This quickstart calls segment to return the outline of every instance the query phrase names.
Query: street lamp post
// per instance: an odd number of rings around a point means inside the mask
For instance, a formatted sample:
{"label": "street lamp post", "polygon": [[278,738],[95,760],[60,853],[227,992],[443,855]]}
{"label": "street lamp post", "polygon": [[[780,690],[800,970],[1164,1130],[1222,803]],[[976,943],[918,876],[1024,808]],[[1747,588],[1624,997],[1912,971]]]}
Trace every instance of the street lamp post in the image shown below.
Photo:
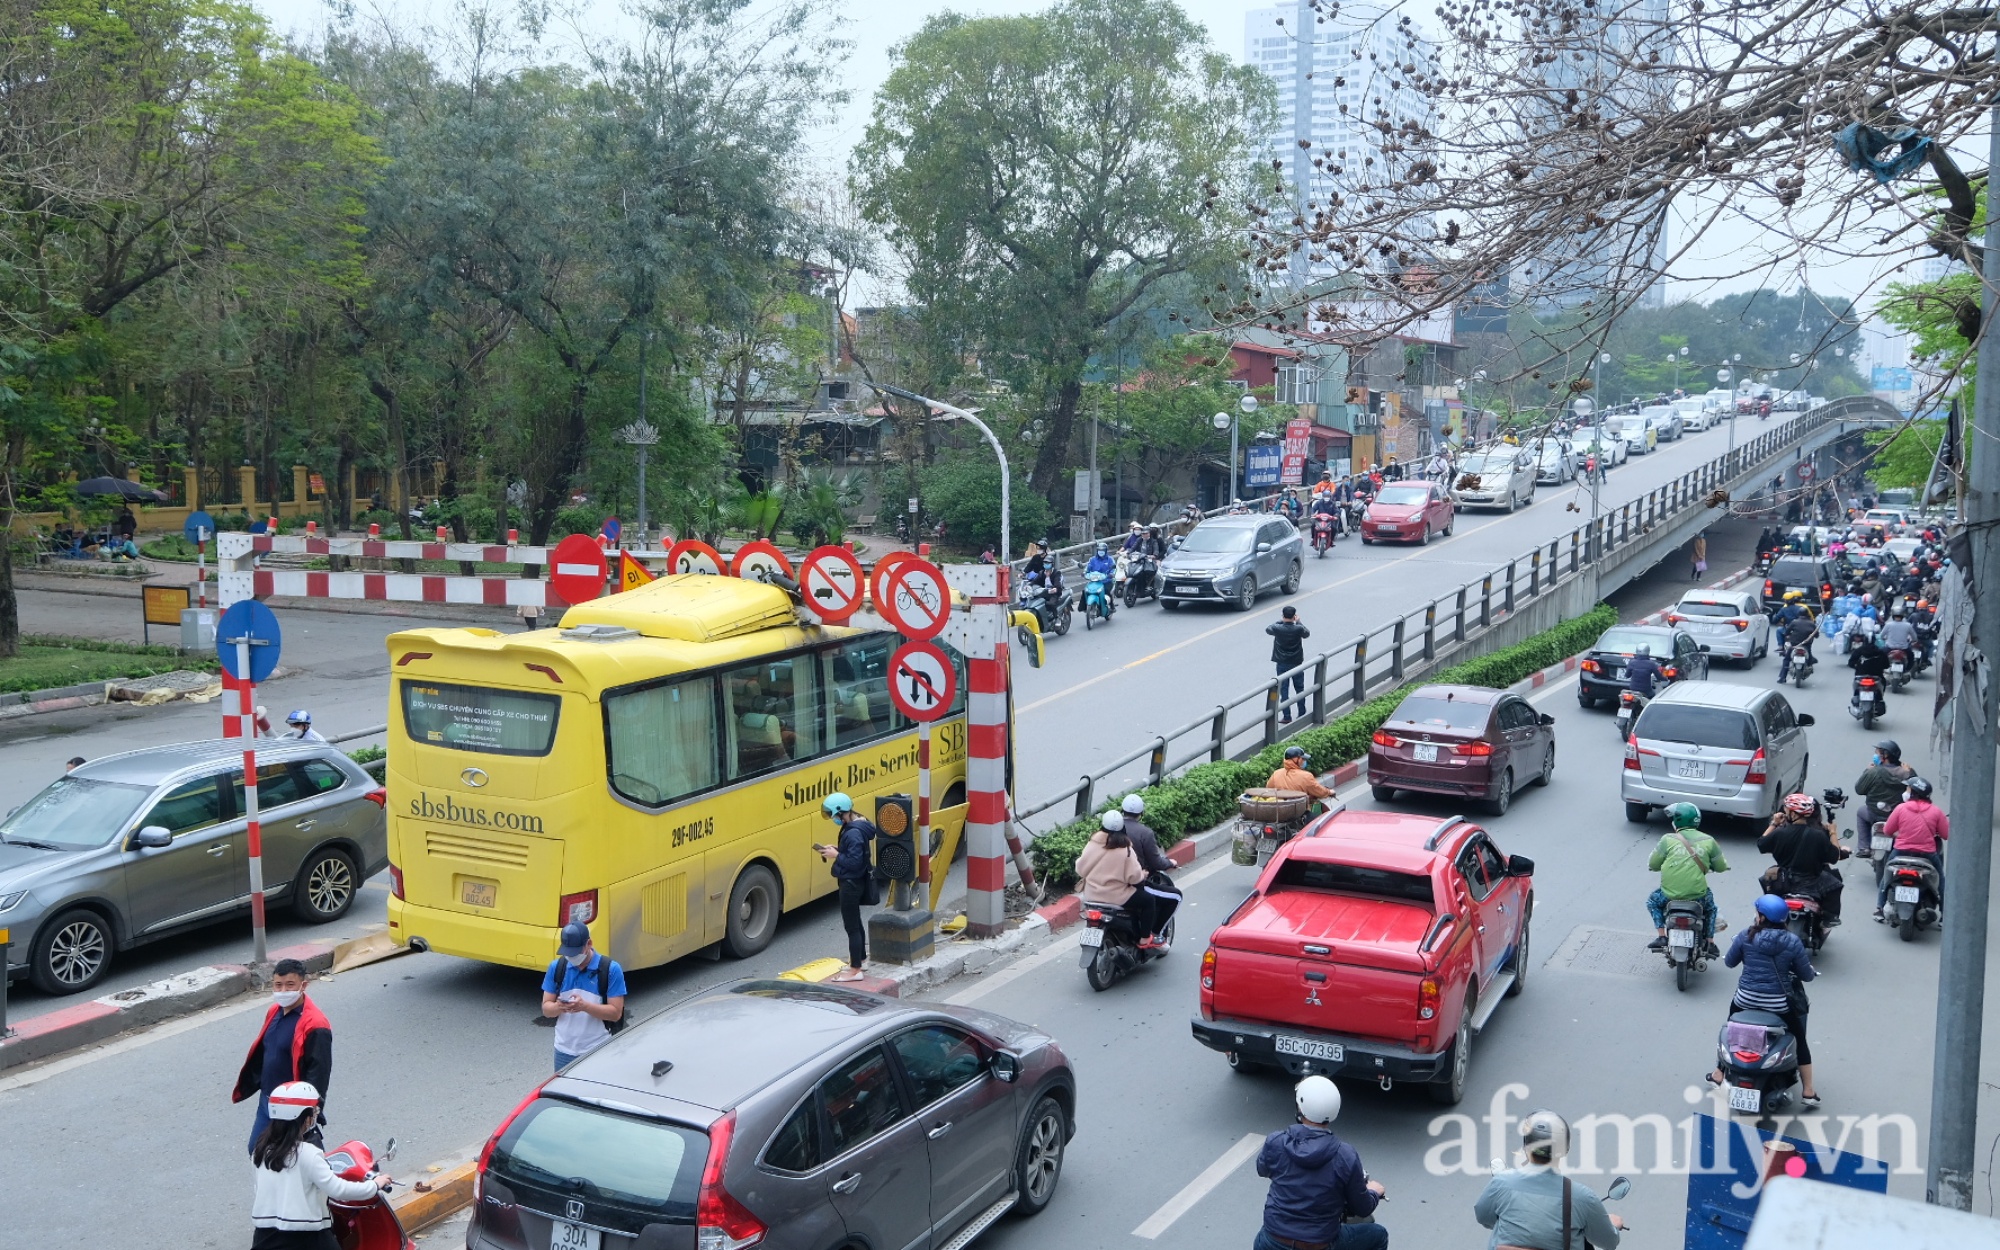
{"label": "street lamp post", "polygon": [[648,450],[659,442],[658,429],[642,420],[631,423],[621,428],[617,435],[619,441],[635,448],[637,453],[637,492],[638,549],[648,549],[649,541],[646,473]]}
{"label": "street lamp post", "polygon": [[997,562],[1004,567],[1009,563],[1011,532],[1011,478],[1008,459],[1000,441],[989,426],[968,410],[897,387],[877,382],[867,382],[874,390],[924,405],[927,413],[933,409],[960,417],[978,429],[997,457],[1000,473],[1001,536]]}
{"label": "street lamp post", "polygon": [[[1730,392],[1728,418],[1728,441],[1727,452],[1733,452],[1735,440],[1734,429],[1736,410],[1734,392],[1732,388]],[[1723,387],[1728,388],[1733,375],[1731,370],[1726,366],[1717,370],[1716,376],[1718,384]]]}
{"label": "street lamp post", "polygon": [[[1226,412],[1217,412],[1212,419],[1213,427],[1219,431],[1225,428],[1229,429],[1231,438],[1229,496],[1231,502],[1237,499],[1240,482],[1239,455],[1239,443],[1240,423],[1236,417]],[[1245,393],[1239,401],[1239,409],[1243,415],[1254,414],[1260,403],[1253,394]]]}
{"label": "street lamp post", "polygon": [[[1599,543],[1600,487],[1604,469],[1603,460],[1605,453],[1601,437],[1593,442],[1596,449],[1592,454],[1589,476],[1591,511],[1589,532],[1590,538],[1588,557],[1592,563],[1596,561]],[[1580,428],[1588,428],[1595,406],[1591,398],[1579,396],[1572,403],[1572,409]]]}
{"label": "street lamp post", "polygon": [[1592,394],[1598,402],[1602,402],[1603,398],[1601,388],[1601,368],[1603,364],[1608,363],[1612,359],[1608,352],[1599,352],[1593,361],[1593,381]]}

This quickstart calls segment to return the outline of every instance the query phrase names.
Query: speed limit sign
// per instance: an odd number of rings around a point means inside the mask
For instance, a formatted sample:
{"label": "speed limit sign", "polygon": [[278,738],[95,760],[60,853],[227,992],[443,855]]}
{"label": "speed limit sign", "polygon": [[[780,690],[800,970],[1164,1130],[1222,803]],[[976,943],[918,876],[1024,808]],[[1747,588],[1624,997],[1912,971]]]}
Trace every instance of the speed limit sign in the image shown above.
{"label": "speed limit sign", "polygon": [[1794,472],[1801,482],[1810,482],[1816,477],[1816,470],[1814,464],[1810,461],[1801,461],[1795,467]]}

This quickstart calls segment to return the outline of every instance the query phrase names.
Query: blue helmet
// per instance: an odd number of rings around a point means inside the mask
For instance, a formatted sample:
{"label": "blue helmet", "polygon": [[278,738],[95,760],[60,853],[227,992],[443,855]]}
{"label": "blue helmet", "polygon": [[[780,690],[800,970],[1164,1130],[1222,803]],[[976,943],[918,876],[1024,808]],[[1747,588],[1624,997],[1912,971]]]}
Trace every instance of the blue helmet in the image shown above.
{"label": "blue helmet", "polygon": [[1764,894],[1757,899],[1755,905],[1757,912],[1769,923],[1784,923],[1789,917],[1789,907],[1783,898],[1773,894]]}
{"label": "blue helmet", "polygon": [[854,808],[853,801],[846,793],[836,792],[827,796],[822,803],[823,811],[827,816],[837,818],[843,814],[852,812]]}

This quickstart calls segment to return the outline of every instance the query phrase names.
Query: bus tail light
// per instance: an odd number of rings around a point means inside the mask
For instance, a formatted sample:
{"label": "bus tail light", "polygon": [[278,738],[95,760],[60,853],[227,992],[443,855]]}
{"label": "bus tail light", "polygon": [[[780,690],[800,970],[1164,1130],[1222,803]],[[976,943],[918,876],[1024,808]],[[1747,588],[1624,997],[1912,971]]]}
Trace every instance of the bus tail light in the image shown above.
{"label": "bus tail light", "polygon": [[399,866],[392,862],[388,866],[391,879],[393,897],[400,901],[406,901],[403,873]]}
{"label": "bus tail light", "polygon": [[697,1201],[696,1221],[698,1250],[738,1250],[762,1242],[768,1230],[768,1226],[723,1187],[724,1168],[733,1137],[735,1114],[732,1110],[708,1128],[709,1147]]}
{"label": "bus tail light", "polygon": [[560,900],[558,926],[576,922],[588,924],[596,922],[598,910],[598,891],[593,889],[578,893],[563,895]]}

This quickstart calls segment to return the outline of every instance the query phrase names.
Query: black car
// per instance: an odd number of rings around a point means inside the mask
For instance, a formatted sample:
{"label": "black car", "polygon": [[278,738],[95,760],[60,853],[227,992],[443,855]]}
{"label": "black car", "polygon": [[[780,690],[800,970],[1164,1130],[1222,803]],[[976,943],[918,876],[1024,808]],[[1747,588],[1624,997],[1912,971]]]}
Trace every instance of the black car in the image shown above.
{"label": "black car", "polygon": [[1673,627],[1620,625],[1606,630],[1579,665],[1578,702],[1585,709],[1601,703],[1616,705],[1619,693],[1626,689],[1626,664],[1641,644],[1649,647],[1651,653],[1674,680],[1707,679],[1709,660],[1691,634]]}
{"label": "black car", "polygon": [[1843,577],[1832,558],[1822,555],[1787,554],[1776,559],[1767,572],[1762,589],[1762,602],[1767,611],[1782,606],[1787,591],[1798,590],[1804,592],[1806,602],[1820,612],[1829,608]]}

